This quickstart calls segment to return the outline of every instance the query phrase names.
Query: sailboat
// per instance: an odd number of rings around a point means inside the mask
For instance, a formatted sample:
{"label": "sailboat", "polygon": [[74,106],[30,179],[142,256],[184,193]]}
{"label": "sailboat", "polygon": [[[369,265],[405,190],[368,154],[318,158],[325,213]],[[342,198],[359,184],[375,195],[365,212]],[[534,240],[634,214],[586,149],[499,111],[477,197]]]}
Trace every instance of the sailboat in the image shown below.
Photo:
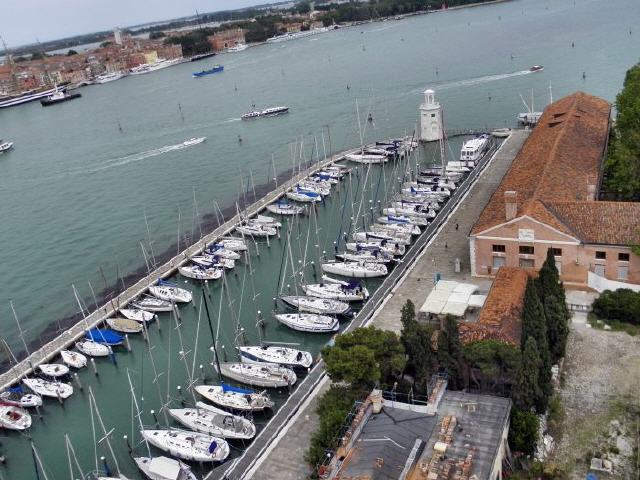
{"label": "sailboat", "polygon": [[206,255],[199,255],[191,258],[191,260],[194,264],[208,269],[212,268],[216,268],[233,269],[235,266],[235,260],[230,259],[216,256]]}
{"label": "sailboat", "polygon": [[264,237],[273,236],[277,235],[277,231],[275,227],[259,223],[245,223],[236,227],[236,231],[244,235],[248,235],[254,237]]}
{"label": "sailboat", "polygon": [[205,434],[176,429],[144,429],[140,431],[144,440],[175,457],[188,461],[201,462],[222,462],[228,457],[230,450],[229,445],[224,439]]}
{"label": "sailboat", "polygon": [[249,420],[239,416],[233,415],[228,412],[202,402],[196,402],[196,408],[189,408],[169,409],[168,412],[174,419],[190,429],[199,432],[228,439],[241,440],[250,440],[256,435],[256,426]]}
{"label": "sailboat", "polygon": [[261,387],[277,388],[291,386],[296,383],[297,377],[294,371],[289,369],[269,364],[251,364],[227,362],[219,364],[219,373],[223,376],[244,384]]}
{"label": "sailboat", "polygon": [[108,356],[112,354],[112,350],[110,346],[99,343],[92,340],[84,340],[82,341],[78,341],[75,345],[78,350],[83,354],[90,357],[103,357]]}
{"label": "sailboat", "polygon": [[299,350],[292,348],[276,345],[262,345],[258,346],[239,346],[238,349],[242,362],[247,363],[268,363],[295,370],[308,369],[313,363],[313,356],[308,352]]}
{"label": "sailboat", "polygon": [[231,249],[225,247],[223,243],[215,243],[208,246],[203,250],[202,255],[216,256],[221,258],[233,260],[238,260],[242,257],[237,252]]}
{"label": "sailboat", "polygon": [[248,248],[246,244],[242,238],[234,237],[223,237],[217,241],[217,244],[222,244],[226,249],[234,251],[246,251]]}
{"label": "sailboat", "polygon": [[316,192],[300,188],[301,187],[296,187],[291,190],[286,192],[286,196],[290,199],[298,202],[307,203],[314,203],[322,201],[322,195]]}
{"label": "sailboat", "polygon": [[348,303],[336,300],[325,298],[321,298],[310,296],[281,296],[280,299],[286,303],[302,312],[330,315],[345,315],[349,313],[351,309]]}
{"label": "sailboat", "polygon": [[382,263],[390,263],[394,261],[393,255],[379,251],[363,251],[351,252],[345,252],[336,254],[335,257],[340,260],[346,261],[359,262]]}
{"label": "sailboat", "polygon": [[223,275],[223,268],[206,268],[199,265],[188,265],[186,266],[182,266],[178,268],[179,273],[185,277],[197,280],[215,280],[221,278]]}
{"label": "sailboat", "polygon": [[363,262],[350,262],[330,261],[328,262],[322,263],[321,267],[324,272],[354,278],[372,278],[386,276],[388,273],[387,267],[383,264],[379,263]]}
{"label": "sailboat", "polygon": [[410,216],[388,214],[385,216],[378,217],[377,222],[381,224],[390,224],[426,226],[430,223],[426,218],[416,217]]}
{"label": "sailboat", "polygon": [[81,353],[69,350],[62,350],[60,353],[63,363],[68,366],[77,369],[85,367],[87,364],[87,357]]}
{"label": "sailboat", "polygon": [[369,296],[369,290],[358,281],[345,282],[340,280],[330,279],[327,276],[328,283],[312,284],[303,284],[301,287],[306,294],[316,297],[337,300],[345,302],[361,301],[366,300]]}
{"label": "sailboat", "polygon": [[264,392],[261,393],[245,389],[223,383],[219,386],[199,385],[194,387],[196,392],[209,401],[224,408],[241,411],[253,411],[257,412],[272,408],[274,404]]}
{"label": "sailboat", "polygon": [[279,201],[269,205],[265,208],[272,213],[282,215],[295,215],[303,213],[306,209],[302,206],[294,205],[284,200]]}
{"label": "sailboat", "polygon": [[149,322],[153,321],[156,317],[154,314],[145,310],[134,308],[123,308],[119,311],[124,317],[141,322]]}
{"label": "sailboat", "polygon": [[178,460],[163,456],[156,457],[134,457],[135,463],[148,479],[153,480],[197,480],[197,478],[188,465]]}
{"label": "sailboat", "polygon": [[0,427],[12,430],[24,430],[30,428],[32,421],[30,414],[21,407],[13,405],[0,403]]}
{"label": "sailboat", "polygon": [[57,381],[50,381],[39,378],[25,378],[21,380],[24,385],[36,394],[42,397],[48,397],[65,399],[72,395],[74,391],[73,387],[71,385]]}
{"label": "sailboat", "polygon": [[110,329],[93,328],[85,334],[85,338],[100,344],[108,346],[113,346],[120,345],[124,342],[124,337],[118,333]]}
{"label": "sailboat", "polygon": [[136,309],[143,310],[149,312],[171,312],[175,308],[172,302],[155,297],[154,296],[144,295],[145,296],[139,297],[131,302],[131,306]]}
{"label": "sailboat", "polygon": [[298,313],[293,313],[291,314],[275,314],[274,317],[281,323],[295,330],[312,333],[329,333],[338,331],[340,326],[338,320],[334,317],[325,315]]}
{"label": "sailboat", "polygon": [[137,321],[126,318],[116,317],[111,317],[106,320],[107,325],[113,330],[121,333],[130,334],[141,333],[143,330],[143,324]]}
{"label": "sailboat", "polygon": [[150,286],[149,289],[150,293],[161,300],[177,303],[187,303],[192,301],[192,293],[186,289],[180,288],[176,285],[167,281],[160,279],[157,285]]}
{"label": "sailboat", "polygon": [[23,408],[33,408],[42,406],[43,402],[41,397],[39,395],[25,392],[23,388],[19,385],[14,387],[9,388],[0,394],[0,402],[9,405],[17,406]]}
{"label": "sailboat", "polygon": [[37,367],[43,375],[53,378],[65,376],[69,373],[69,366],[62,364],[41,364]]}
{"label": "sailboat", "polygon": [[406,246],[389,242],[386,240],[378,240],[370,239],[369,241],[347,242],[345,245],[346,250],[354,252],[363,251],[369,251],[373,252],[378,251],[391,255],[398,256],[403,256],[406,250]]}

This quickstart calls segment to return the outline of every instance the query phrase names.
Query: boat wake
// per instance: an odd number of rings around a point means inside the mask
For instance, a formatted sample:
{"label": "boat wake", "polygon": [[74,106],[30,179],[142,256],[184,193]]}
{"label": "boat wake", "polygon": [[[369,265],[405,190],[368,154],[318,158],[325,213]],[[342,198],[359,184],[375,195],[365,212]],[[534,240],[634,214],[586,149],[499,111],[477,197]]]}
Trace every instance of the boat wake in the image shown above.
{"label": "boat wake", "polygon": [[223,124],[230,123],[234,123],[242,120],[240,119],[242,118],[238,117],[236,118],[229,118],[225,120],[222,122]]}
{"label": "boat wake", "polygon": [[518,71],[509,73],[492,75],[477,77],[473,77],[468,79],[446,82],[438,83],[434,84],[439,90],[469,86],[493,82],[515,77],[527,75],[533,73],[529,70]]}

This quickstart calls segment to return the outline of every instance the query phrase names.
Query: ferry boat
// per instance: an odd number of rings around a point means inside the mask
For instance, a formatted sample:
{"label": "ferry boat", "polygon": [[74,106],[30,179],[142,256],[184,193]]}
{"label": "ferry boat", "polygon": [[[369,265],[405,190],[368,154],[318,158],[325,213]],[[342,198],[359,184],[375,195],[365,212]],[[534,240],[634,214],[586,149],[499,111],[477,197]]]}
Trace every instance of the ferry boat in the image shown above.
{"label": "ferry boat", "polygon": [[6,108],[41,99],[50,96],[58,91],[64,91],[67,86],[59,86],[52,88],[36,89],[20,93],[20,94],[12,96],[6,96],[0,97],[0,108]]}
{"label": "ferry boat", "polygon": [[475,166],[475,163],[482,158],[490,146],[490,139],[489,135],[483,134],[465,142],[462,147],[461,151],[460,160],[462,162],[467,162],[467,166]]}
{"label": "ferry boat", "polygon": [[56,91],[50,96],[46,98],[41,99],[40,102],[43,107],[65,102],[71,100],[78,98],[82,96],[79,92],[70,93],[66,93],[63,91]]}
{"label": "ferry boat", "polygon": [[268,108],[264,110],[261,112],[261,116],[275,116],[283,114],[288,113],[289,109],[289,107],[285,106],[277,106],[279,107],[274,107]]}
{"label": "ferry boat", "polygon": [[0,141],[0,153],[6,152],[12,148],[13,148],[14,143],[12,142],[3,142],[1,138]]}
{"label": "ferry boat", "polygon": [[192,76],[195,78],[201,77],[221,72],[225,69],[223,65],[215,65],[210,69],[192,73]]}
{"label": "ferry boat", "polygon": [[109,72],[111,73],[107,73],[97,76],[95,79],[95,83],[99,84],[103,84],[118,80],[124,77],[125,75],[124,73],[120,72]]}

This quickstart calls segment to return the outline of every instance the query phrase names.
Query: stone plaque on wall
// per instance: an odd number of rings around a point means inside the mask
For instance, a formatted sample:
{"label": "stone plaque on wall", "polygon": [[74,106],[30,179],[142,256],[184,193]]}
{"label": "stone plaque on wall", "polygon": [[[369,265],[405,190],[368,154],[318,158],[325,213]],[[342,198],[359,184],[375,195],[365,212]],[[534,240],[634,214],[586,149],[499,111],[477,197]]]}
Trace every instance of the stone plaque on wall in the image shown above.
{"label": "stone plaque on wall", "polygon": [[518,232],[518,237],[519,241],[532,242],[535,240],[534,230],[532,229],[519,229]]}

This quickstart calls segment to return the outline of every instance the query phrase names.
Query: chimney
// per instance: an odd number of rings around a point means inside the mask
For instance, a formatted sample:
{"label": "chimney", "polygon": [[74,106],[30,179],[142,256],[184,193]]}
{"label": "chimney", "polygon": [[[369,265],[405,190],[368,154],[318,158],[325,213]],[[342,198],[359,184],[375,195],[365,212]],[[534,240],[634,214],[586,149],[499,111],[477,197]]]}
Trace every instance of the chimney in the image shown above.
{"label": "chimney", "polygon": [[587,200],[590,201],[595,201],[596,199],[596,186],[592,184],[589,184],[587,187]]}
{"label": "chimney", "polygon": [[504,194],[505,205],[506,221],[509,221],[513,219],[517,216],[517,191],[505,191]]}

